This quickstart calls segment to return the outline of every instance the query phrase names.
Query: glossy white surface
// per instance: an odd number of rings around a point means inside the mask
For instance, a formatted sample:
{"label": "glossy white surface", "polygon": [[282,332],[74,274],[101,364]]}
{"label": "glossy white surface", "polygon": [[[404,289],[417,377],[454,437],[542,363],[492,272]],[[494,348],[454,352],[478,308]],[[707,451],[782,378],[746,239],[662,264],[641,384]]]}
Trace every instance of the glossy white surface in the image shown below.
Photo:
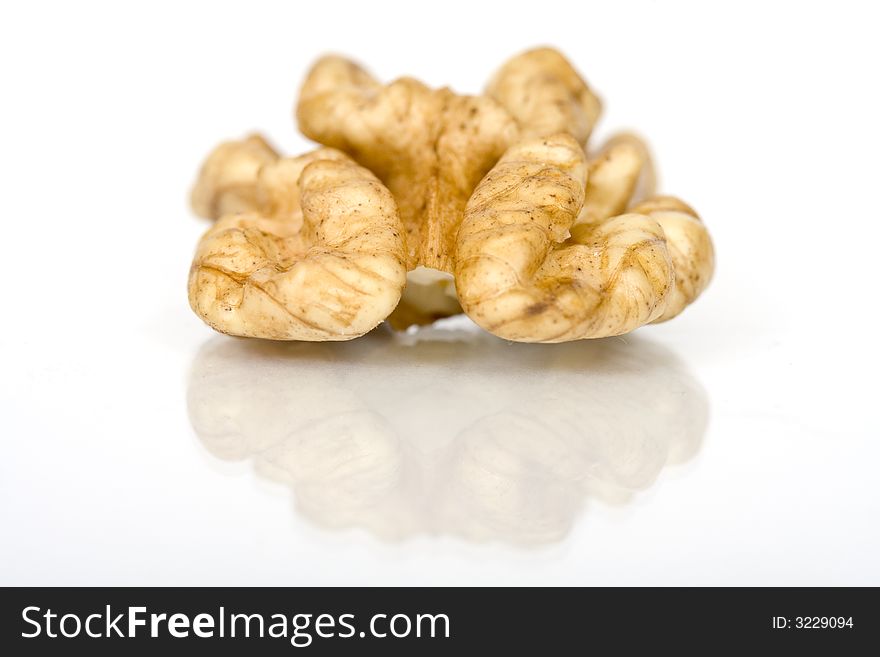
{"label": "glossy white surface", "polygon": [[[430,13],[430,30],[416,5],[395,13],[377,3],[311,9],[307,16],[285,4],[160,6],[71,8],[0,10],[0,54],[6,62],[0,164],[3,183],[5,285],[0,346],[3,458],[0,462],[0,584],[880,584],[878,364],[876,291],[878,103],[873,62],[880,61],[870,10],[857,2],[798,9],[796,25],[787,9],[748,4],[728,14],[701,4],[548,3],[543,16],[522,9],[497,24],[483,6],[463,2],[474,18]],[[464,320],[415,335],[376,334],[349,344],[259,344],[214,335],[186,307],[185,282],[191,252],[204,225],[188,213],[185,194],[201,158],[216,141],[259,127],[290,153],[306,149],[289,116],[297,84],[311,59],[327,49],[352,53],[384,77],[407,73],[473,93],[505,56],[542,41],[562,47],[606,100],[598,138],[619,127],[637,126],[654,146],[664,191],[680,195],[701,211],[719,251],[716,278],[704,297],[675,321],[619,339],[556,346],[511,345],[482,334]]]}

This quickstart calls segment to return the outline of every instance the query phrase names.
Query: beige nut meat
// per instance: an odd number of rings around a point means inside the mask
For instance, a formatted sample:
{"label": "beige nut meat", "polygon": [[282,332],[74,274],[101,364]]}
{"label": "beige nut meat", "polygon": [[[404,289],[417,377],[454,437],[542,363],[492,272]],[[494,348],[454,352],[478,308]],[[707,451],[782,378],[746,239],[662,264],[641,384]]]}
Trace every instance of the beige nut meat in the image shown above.
{"label": "beige nut meat", "polygon": [[601,112],[601,102],[566,58],[554,49],[545,47],[531,50],[514,57],[504,64],[487,85],[486,94],[497,101],[510,112],[520,127],[520,138],[544,137],[565,132],[575,137],[582,145],[586,143]]}
{"label": "beige nut meat", "polygon": [[675,271],[675,286],[668,296],[663,314],[653,321],[662,322],[671,319],[679,314],[701,294],[711,280],[714,269],[714,248],[707,229],[695,211],[689,206],[676,198],[668,196],[657,196],[632,206],[629,211],[647,215],[659,223],[664,231]]}
{"label": "beige nut meat", "polygon": [[458,236],[455,278],[462,309],[479,325],[502,338],[527,342],[558,342],[623,334],[662,316],[665,300],[674,282],[673,267],[662,227],[648,215],[629,213],[577,224],[587,189],[588,166],[582,147],[568,134],[522,142],[511,148],[478,186],[468,204]]}
{"label": "beige nut meat", "polygon": [[227,142],[217,147],[206,160],[191,194],[191,204],[195,212],[200,216],[213,219],[226,214],[254,209],[257,204],[257,176],[263,165],[272,163],[280,158],[277,153],[261,135],[252,135],[243,140]]}
{"label": "beige nut meat", "polygon": [[[262,165],[256,175],[248,211],[223,216],[202,236],[190,271],[189,302],[197,314],[216,330],[233,335],[285,340],[347,340],[362,335],[383,321],[398,303],[406,278],[402,227],[393,197],[373,174],[333,149],[321,149],[301,157],[279,159]],[[207,208],[218,208],[219,202],[209,197]]]}
{"label": "beige nut meat", "polygon": [[456,233],[468,198],[480,180],[518,135],[516,125],[506,110],[490,98],[457,95],[448,89],[432,89],[411,78],[401,78],[386,86],[379,83],[354,62],[331,55],[318,60],[305,80],[296,112],[300,128],[305,135],[327,146],[340,149],[371,170],[388,186],[398,203],[407,241],[407,267],[412,269],[420,265],[449,272]]}
{"label": "beige nut meat", "polygon": [[566,59],[554,49],[542,48],[516,56],[503,66],[488,87],[487,96],[460,96],[447,89],[431,89],[411,78],[403,78],[384,86],[358,65],[342,57],[324,57],[316,63],[304,82],[296,112],[301,131],[322,144],[343,150],[380,177],[397,199],[407,239],[407,268],[425,268],[424,275],[410,276],[401,303],[388,320],[398,330],[461,312],[452,287],[440,272],[452,273],[455,239],[467,201],[478,183],[508,147],[523,137],[571,132],[584,144],[599,114],[600,103]]}
{"label": "beige nut meat", "polygon": [[593,154],[589,157],[588,166],[589,172],[584,206],[578,219],[578,223],[600,220],[622,213],[632,204],[653,196],[656,188],[656,175],[650,152],[642,139],[632,133],[620,133],[611,137]]}
{"label": "beige nut meat", "polygon": [[508,147],[525,136],[545,136],[568,131],[584,144],[599,114],[600,103],[566,59],[555,50],[542,48],[519,55],[505,64],[491,82],[485,96],[461,96],[448,89],[432,89],[411,78],[402,78],[384,86],[354,62],[333,55],[318,60],[303,84],[296,113],[301,130],[307,136],[327,146],[340,149],[371,170],[390,188],[398,203],[407,236],[409,269],[420,265],[451,273],[455,237],[467,201],[478,183]]}
{"label": "beige nut meat", "polygon": [[666,299],[664,313],[653,322],[663,322],[675,317],[699,296],[711,280],[714,268],[714,250],[708,231],[695,211],[679,199],[669,196],[655,196],[656,175],[648,148],[640,138],[632,134],[623,133],[610,138],[590,160],[585,202],[575,225],[600,221],[626,211],[649,216],[662,226],[673,265],[676,283]]}

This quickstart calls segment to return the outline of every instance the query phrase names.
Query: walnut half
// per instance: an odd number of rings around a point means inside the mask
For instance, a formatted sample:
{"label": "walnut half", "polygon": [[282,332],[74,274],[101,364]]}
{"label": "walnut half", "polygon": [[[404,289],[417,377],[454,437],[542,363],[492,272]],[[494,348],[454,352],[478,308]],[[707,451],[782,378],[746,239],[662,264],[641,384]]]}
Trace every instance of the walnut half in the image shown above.
{"label": "walnut half", "polygon": [[584,203],[588,174],[586,156],[574,137],[564,134],[552,138],[528,140],[511,148],[481,183],[470,200],[458,237],[455,273],[459,298],[466,313],[483,328],[506,339],[534,342],[556,342],[624,333],[659,316],[667,293],[673,283],[672,265],[659,224],[644,215],[626,214],[574,226]]}
{"label": "walnut half", "polygon": [[[347,340],[362,335],[383,321],[397,305],[406,279],[402,227],[393,197],[373,174],[336,150],[322,149],[297,158],[282,158],[260,166],[248,197],[250,205],[245,211],[223,216],[202,236],[190,271],[189,296],[191,306],[204,321],[219,331],[233,335],[286,340]],[[211,198],[205,206],[213,209],[223,204]],[[221,185],[215,192],[223,198],[226,191]]]}

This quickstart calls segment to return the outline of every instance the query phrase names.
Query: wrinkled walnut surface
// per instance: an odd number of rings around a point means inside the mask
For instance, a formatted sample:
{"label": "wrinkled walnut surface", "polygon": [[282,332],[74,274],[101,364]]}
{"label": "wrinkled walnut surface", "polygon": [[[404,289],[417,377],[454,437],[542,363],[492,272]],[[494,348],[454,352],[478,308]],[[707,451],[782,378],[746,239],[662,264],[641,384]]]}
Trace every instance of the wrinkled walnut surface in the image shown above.
{"label": "wrinkled walnut surface", "polygon": [[333,55],[319,59],[305,79],[296,112],[301,131],[327,147],[297,158],[283,158],[259,135],[219,145],[204,164],[190,200],[197,214],[218,220],[199,243],[190,278],[190,302],[195,311],[214,328],[228,334],[288,340],[347,340],[367,332],[385,319],[398,330],[463,312],[488,331],[506,339],[527,342],[558,342],[623,334],[647,323],[669,320],[697,298],[711,279],[715,261],[711,240],[699,216],[675,197],[655,196],[656,176],[647,146],[629,132],[615,135],[595,151],[585,149],[602,104],[567,60],[555,50],[540,47],[510,59],[489,82],[484,96],[464,96],[405,77],[384,85],[350,60]]}
{"label": "wrinkled walnut surface", "polygon": [[600,106],[570,64],[557,51],[542,49],[525,53],[505,64],[490,84],[488,96],[460,96],[447,88],[433,89],[412,78],[402,78],[383,86],[355,62],[336,56],[324,57],[313,66],[302,87],[296,114],[302,132],[319,143],[342,150],[375,173],[388,187],[397,200],[407,237],[407,265],[411,269],[419,265],[451,273],[455,239],[465,206],[476,185],[504,152],[524,134],[545,136],[561,131],[577,132],[585,142]]}
{"label": "wrinkled walnut surface", "polygon": [[489,82],[486,89],[486,95],[494,99],[510,112],[519,127],[521,139],[548,136],[563,132],[569,133],[583,145],[586,143],[601,112],[601,102],[586,84],[580,75],[562,54],[551,48],[537,48],[523,53],[508,60]]}
{"label": "wrinkled walnut surface", "polygon": [[354,63],[337,57],[329,57],[318,61],[303,86],[297,111],[300,127],[305,135],[325,145],[340,149],[371,170],[387,185],[397,200],[406,234],[408,268],[420,265],[448,271],[454,237],[467,200],[474,187],[517,136],[515,124],[505,110],[489,98],[460,96],[447,89],[434,90],[411,78],[403,78],[385,86],[380,85]]}
{"label": "wrinkled walnut surface", "polygon": [[255,209],[258,203],[256,183],[260,171],[263,165],[275,163],[279,158],[277,153],[261,135],[252,135],[243,140],[223,143],[214,150],[204,164],[191,194],[191,205],[196,214],[205,218],[216,219],[225,215]]}
{"label": "wrinkled walnut surface", "polygon": [[586,157],[578,142],[568,134],[552,138],[531,140],[512,147],[480,184],[470,201],[459,233],[455,273],[459,298],[465,311],[480,327],[510,340],[555,342],[625,333],[660,316],[666,296],[675,279],[661,226],[647,216],[629,213],[575,223],[584,204],[588,172]]}
{"label": "wrinkled walnut surface", "polygon": [[189,284],[190,305],[209,325],[227,334],[287,340],[346,340],[362,335],[383,321],[397,305],[406,279],[402,230],[394,199],[374,175],[335,150],[322,149],[297,158],[279,159],[260,168],[250,193],[254,204],[245,211],[221,217],[201,239],[191,270]]}

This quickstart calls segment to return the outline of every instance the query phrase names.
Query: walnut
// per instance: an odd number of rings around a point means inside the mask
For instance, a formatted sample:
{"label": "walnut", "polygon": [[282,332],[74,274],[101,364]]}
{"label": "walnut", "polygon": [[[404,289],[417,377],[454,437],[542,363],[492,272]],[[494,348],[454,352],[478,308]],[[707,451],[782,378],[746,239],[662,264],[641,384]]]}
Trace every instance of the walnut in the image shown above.
{"label": "walnut", "polygon": [[450,272],[454,239],[468,198],[480,180],[518,136],[517,126],[507,111],[492,99],[480,96],[460,96],[447,89],[432,89],[411,78],[401,78],[386,86],[381,85],[355,63],[338,57],[325,57],[316,63],[303,85],[296,113],[302,133],[320,143],[342,150],[373,172],[388,186],[398,203],[407,241],[407,266],[412,269],[419,265]]}
{"label": "walnut", "polygon": [[[666,296],[674,282],[673,268],[661,225],[646,215],[630,213],[607,216],[589,214],[578,223],[584,203],[588,172],[586,156],[577,141],[568,134],[551,138],[528,140],[511,148],[480,184],[468,204],[458,237],[455,276],[459,298],[466,313],[483,328],[506,339],[533,342],[555,342],[623,334],[657,318],[663,313]],[[604,186],[595,191],[604,213],[610,206]]]}
{"label": "walnut", "polygon": [[663,314],[655,322],[667,321],[680,313],[701,294],[711,279],[714,268],[714,250],[708,231],[695,211],[677,198],[666,196],[661,196],[646,200],[632,207],[631,211],[647,215],[656,221],[663,229],[675,272],[675,285],[669,296]]}
{"label": "walnut", "polygon": [[614,136],[588,157],[585,147],[602,108],[599,100],[569,62],[554,49],[540,48],[518,55],[502,66],[481,96],[459,95],[447,88],[433,89],[408,76],[383,85],[354,62],[334,55],[319,59],[305,79],[295,113],[304,134],[328,147],[299,158],[281,158],[259,135],[222,145],[207,159],[191,197],[196,213],[219,220],[200,243],[190,281],[190,300],[199,315],[221,332],[278,339],[343,340],[361,335],[386,318],[397,330],[464,312],[480,326],[505,339],[530,342],[555,342],[616,335],[676,316],[704,290],[712,275],[715,255],[707,230],[694,211],[673,197],[655,197],[656,177],[648,149],[640,138],[627,133]]}
{"label": "walnut", "polygon": [[191,204],[197,215],[207,218],[215,219],[224,215],[255,208],[257,204],[256,193],[256,184],[259,171],[264,164],[274,163],[280,157],[261,135],[252,135],[243,140],[223,143],[213,151],[204,164],[191,194]]}
{"label": "walnut", "polygon": [[601,103],[567,59],[553,48],[538,48],[514,57],[504,64],[488,84],[486,94],[497,101],[511,113],[520,129],[520,138],[544,137],[563,132],[569,133],[584,146],[601,112]]}
{"label": "walnut", "polygon": [[[217,330],[233,335],[288,340],[346,340],[362,335],[383,321],[398,303],[406,277],[402,228],[393,197],[374,175],[336,150],[322,149],[297,158],[281,158],[261,166],[247,196],[249,204],[245,211],[221,217],[201,238],[188,279],[190,305],[203,320]],[[217,197],[207,197],[205,208],[219,207],[229,188],[216,186]],[[219,150],[236,152],[234,145],[225,144]],[[221,156],[215,151],[207,162]]]}

